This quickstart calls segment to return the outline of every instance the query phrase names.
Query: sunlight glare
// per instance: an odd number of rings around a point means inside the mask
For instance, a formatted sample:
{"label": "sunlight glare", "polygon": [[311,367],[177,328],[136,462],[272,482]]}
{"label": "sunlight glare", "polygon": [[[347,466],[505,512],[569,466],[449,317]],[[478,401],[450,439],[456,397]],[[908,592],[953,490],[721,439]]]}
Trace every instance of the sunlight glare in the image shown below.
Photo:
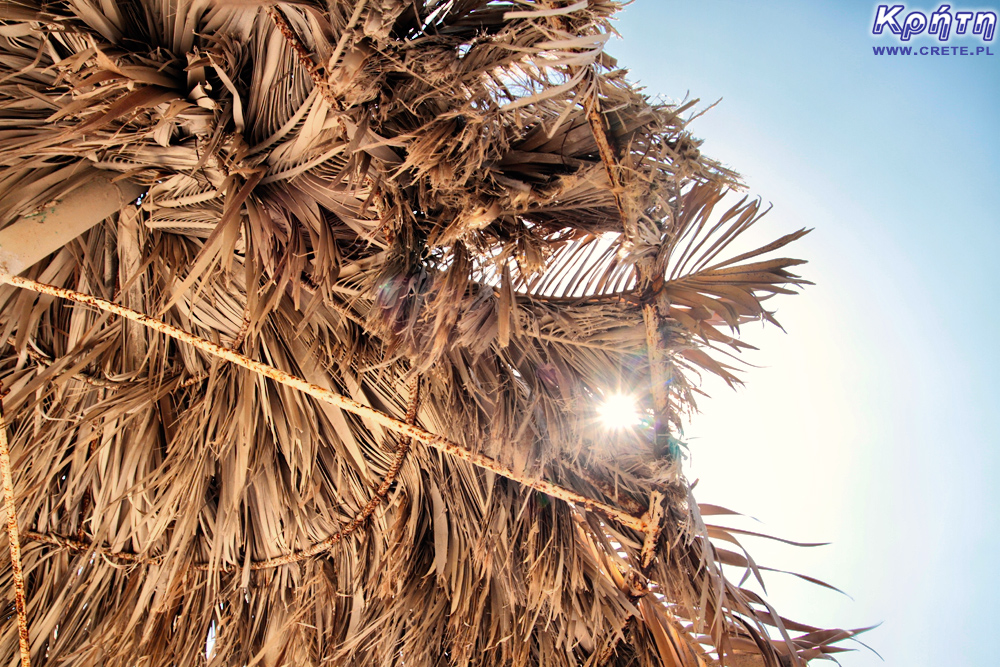
{"label": "sunlight glare", "polygon": [[617,393],[609,395],[598,409],[598,413],[604,425],[611,429],[618,429],[636,425],[639,420],[635,400],[630,396],[623,394]]}

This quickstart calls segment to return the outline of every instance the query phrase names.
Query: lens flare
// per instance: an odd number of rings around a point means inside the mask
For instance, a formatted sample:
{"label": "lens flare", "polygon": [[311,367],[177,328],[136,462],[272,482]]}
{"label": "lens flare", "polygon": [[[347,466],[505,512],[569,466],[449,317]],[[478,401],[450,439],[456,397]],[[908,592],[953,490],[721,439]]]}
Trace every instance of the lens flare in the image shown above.
{"label": "lens flare", "polygon": [[608,395],[604,402],[598,408],[598,414],[603,424],[610,429],[620,429],[635,426],[639,420],[636,403],[633,397],[619,393]]}

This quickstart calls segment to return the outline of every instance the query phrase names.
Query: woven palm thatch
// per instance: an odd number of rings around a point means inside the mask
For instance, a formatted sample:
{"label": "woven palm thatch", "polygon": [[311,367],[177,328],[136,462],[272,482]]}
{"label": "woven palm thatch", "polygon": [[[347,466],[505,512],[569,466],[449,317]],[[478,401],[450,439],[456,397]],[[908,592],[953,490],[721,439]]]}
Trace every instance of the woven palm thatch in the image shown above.
{"label": "woven palm thatch", "polygon": [[[19,619],[25,621],[22,647],[36,665],[640,665],[792,665],[834,652],[850,632],[814,628],[782,619],[757,593],[724,577],[723,565],[760,572],[738,544],[739,531],[704,524],[702,517],[725,510],[696,504],[681,472],[680,428],[700,371],[738,382],[724,352],[749,347],[731,335],[745,321],[772,318],[761,301],[804,283],[788,270],[800,261],[769,257],[804,231],[738,256],[727,249],[762,214],[758,201],[728,199],[738,177],[703,155],[685,127],[693,105],[656,105],[637,92],[603,50],[618,4],[602,0],[335,0],[268,5],[195,0],[2,0],[0,17],[0,363],[19,539],[21,571],[3,564],[0,589],[10,602],[0,648],[9,665],[19,659]],[[647,419],[630,429],[607,431],[594,417],[603,399],[617,391],[633,393]],[[23,613],[13,602],[23,586]]]}

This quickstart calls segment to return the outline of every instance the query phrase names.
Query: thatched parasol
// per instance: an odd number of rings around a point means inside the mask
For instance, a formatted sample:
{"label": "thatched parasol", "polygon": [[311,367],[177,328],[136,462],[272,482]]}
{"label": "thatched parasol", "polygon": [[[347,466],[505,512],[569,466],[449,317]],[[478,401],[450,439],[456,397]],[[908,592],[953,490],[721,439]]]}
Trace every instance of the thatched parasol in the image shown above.
{"label": "thatched parasol", "polygon": [[[791,664],[829,654],[850,634],[785,621],[753,590],[724,578],[723,565],[760,571],[739,546],[738,531],[705,524],[702,517],[725,510],[696,504],[682,473],[681,419],[692,408],[695,376],[705,371],[737,383],[730,355],[748,346],[731,336],[744,321],[772,318],[761,302],[804,283],[788,270],[800,261],[768,258],[804,231],[736,256],[727,249],[762,214],[759,201],[729,199],[738,177],[704,155],[685,127],[694,104],[656,105],[637,92],[603,50],[617,4],[604,0],[356,0],[262,5],[201,0],[2,0],[0,14],[0,372],[6,391],[0,441],[14,566],[0,570],[0,588],[11,602],[0,642],[3,657],[54,665],[636,665]],[[599,404],[618,390],[634,394],[644,422],[608,431],[595,421]]]}

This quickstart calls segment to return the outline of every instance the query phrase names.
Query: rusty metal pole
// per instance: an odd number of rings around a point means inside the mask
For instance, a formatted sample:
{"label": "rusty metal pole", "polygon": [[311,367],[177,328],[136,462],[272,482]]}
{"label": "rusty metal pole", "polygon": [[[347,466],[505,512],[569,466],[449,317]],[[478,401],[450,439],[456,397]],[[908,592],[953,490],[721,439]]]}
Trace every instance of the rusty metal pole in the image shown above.
{"label": "rusty metal pole", "polygon": [[24,583],[20,554],[20,542],[17,523],[14,489],[7,435],[7,427],[3,411],[2,399],[5,392],[0,382],[0,472],[2,476],[4,503],[7,514],[7,528],[12,566],[12,576],[14,584],[19,644],[22,667],[30,667],[30,649],[26,610]]}
{"label": "rusty metal pole", "polygon": [[[638,264],[637,269],[640,292],[651,294],[652,303],[644,303],[642,308],[646,337],[651,380],[651,391],[654,407],[654,427],[656,451],[667,458],[673,459],[672,449],[670,445],[670,386],[673,376],[673,368],[669,361],[667,342],[664,330],[668,314],[669,303],[664,295],[655,289],[658,276],[652,275],[648,266]],[[628,237],[632,232],[635,214],[630,209],[634,206],[627,197],[626,179],[598,107],[597,96],[594,92],[586,103],[587,118],[610,183],[623,228],[623,233]]]}

